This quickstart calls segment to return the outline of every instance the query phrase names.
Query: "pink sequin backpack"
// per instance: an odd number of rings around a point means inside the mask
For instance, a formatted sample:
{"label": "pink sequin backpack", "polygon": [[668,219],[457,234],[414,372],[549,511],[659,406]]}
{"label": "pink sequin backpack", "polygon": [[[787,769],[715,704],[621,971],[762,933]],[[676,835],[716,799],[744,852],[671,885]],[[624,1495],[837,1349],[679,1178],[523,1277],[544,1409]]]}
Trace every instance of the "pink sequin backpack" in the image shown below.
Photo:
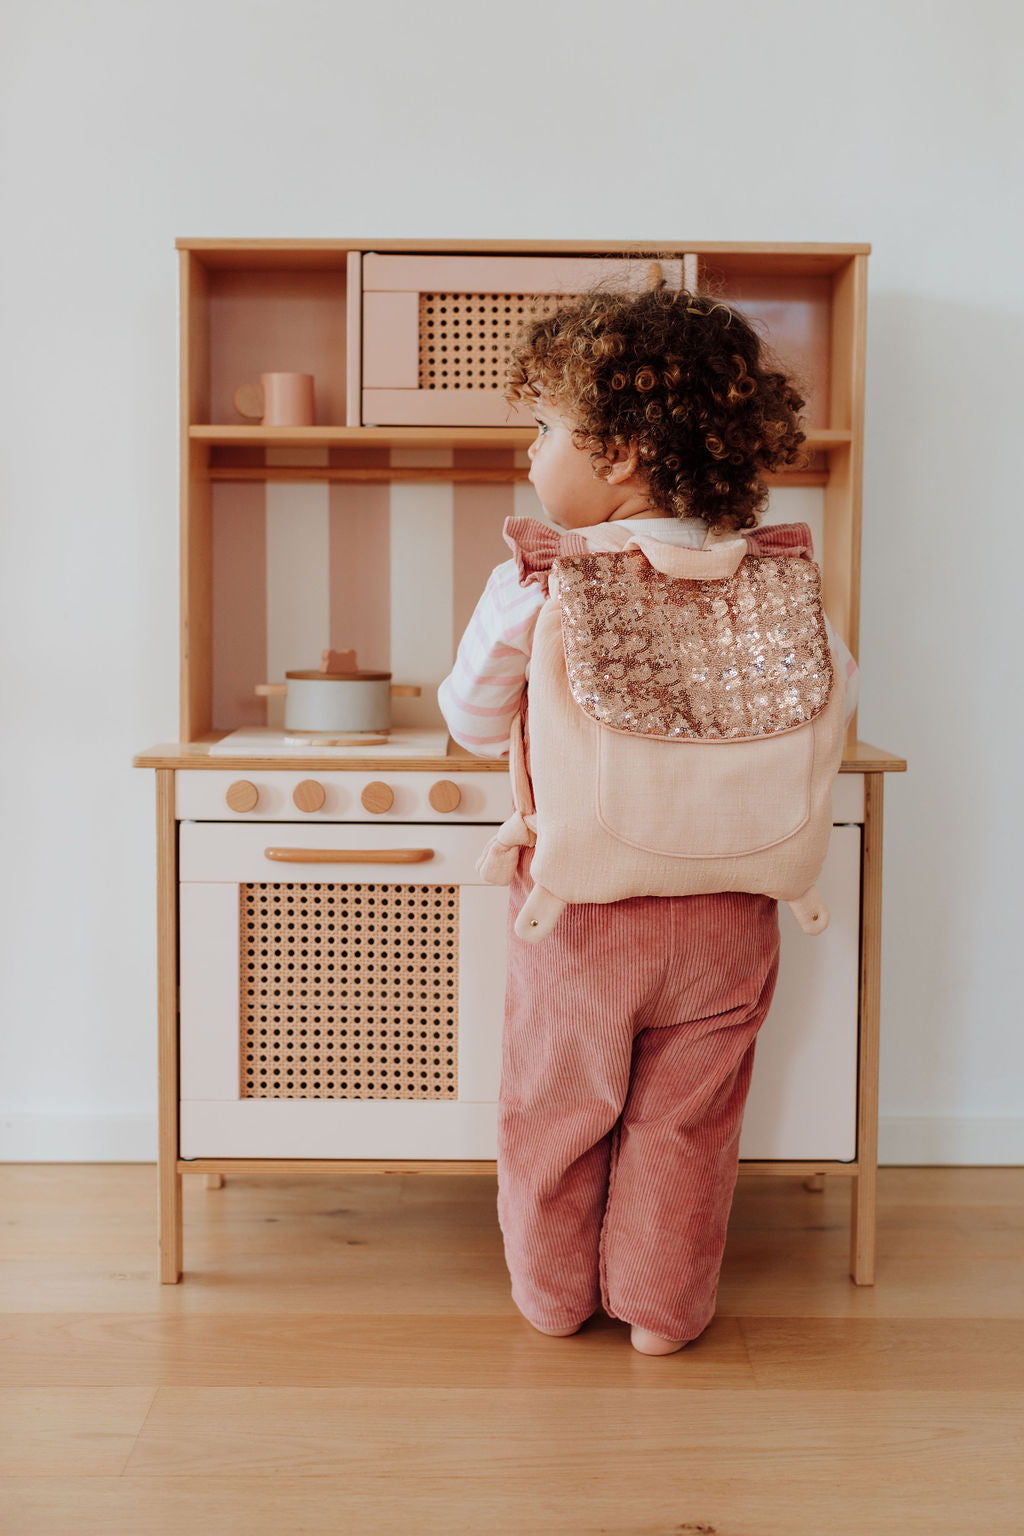
{"label": "pink sequin backpack", "polygon": [[787,902],[806,933],[821,933],[829,919],[816,887],[832,831],[831,789],[842,755],[845,686],[829,644],[809,529],[801,524],[765,528],[693,549],[633,535],[623,522],[563,535],[527,519],[509,519],[504,532],[520,563],[521,579],[547,582],[548,597],[537,619],[527,688],[528,764],[520,715],[511,733],[510,764],[515,812],[485,847],[477,868],[489,883],[510,883],[522,845],[536,844],[531,870],[534,887],[515,924],[518,936],[536,943],[547,937],[567,903],[733,891],[762,893]]}

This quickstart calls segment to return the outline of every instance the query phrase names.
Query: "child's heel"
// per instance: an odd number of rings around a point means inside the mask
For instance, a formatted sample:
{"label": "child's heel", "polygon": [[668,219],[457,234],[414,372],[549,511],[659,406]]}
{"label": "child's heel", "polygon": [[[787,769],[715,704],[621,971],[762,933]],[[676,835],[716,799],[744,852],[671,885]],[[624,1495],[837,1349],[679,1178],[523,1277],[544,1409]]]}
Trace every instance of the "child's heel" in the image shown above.
{"label": "child's heel", "polygon": [[643,1354],[652,1355],[665,1355],[677,1352],[682,1349],[687,1341],[676,1341],[662,1337],[651,1331],[633,1325],[631,1332],[631,1342],[633,1347]]}

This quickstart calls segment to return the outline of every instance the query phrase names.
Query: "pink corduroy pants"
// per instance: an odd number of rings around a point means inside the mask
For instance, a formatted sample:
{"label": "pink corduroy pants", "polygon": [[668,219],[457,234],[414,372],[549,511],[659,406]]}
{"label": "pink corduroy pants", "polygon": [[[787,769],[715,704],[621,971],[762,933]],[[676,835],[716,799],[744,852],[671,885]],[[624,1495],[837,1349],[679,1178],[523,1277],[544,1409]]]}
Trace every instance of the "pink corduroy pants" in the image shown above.
{"label": "pink corduroy pants", "polygon": [[673,1339],[694,1339],[708,1326],[714,1310],[738,1163],[740,1129],[752,1071],[756,1036],[769,1008],[777,977],[779,949],[777,902],[767,897],[738,893],[569,905],[546,941],[534,946],[519,939],[511,928],[529,891],[532,849],[524,849],[510,890],[507,983],[498,1120],[498,1213],[515,1304],[530,1322],[549,1329],[579,1325],[602,1304],[609,1315]]}

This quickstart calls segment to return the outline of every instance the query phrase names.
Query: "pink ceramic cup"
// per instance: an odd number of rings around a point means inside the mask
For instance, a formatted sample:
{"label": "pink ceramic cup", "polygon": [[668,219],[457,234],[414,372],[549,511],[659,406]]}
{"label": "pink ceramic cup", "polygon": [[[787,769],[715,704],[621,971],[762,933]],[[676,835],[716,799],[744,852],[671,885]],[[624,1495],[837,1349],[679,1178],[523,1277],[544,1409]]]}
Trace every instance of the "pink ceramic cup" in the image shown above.
{"label": "pink ceramic cup", "polygon": [[311,426],[315,424],[314,376],[310,374],[292,373],[262,373],[260,377],[264,397],[263,426]]}

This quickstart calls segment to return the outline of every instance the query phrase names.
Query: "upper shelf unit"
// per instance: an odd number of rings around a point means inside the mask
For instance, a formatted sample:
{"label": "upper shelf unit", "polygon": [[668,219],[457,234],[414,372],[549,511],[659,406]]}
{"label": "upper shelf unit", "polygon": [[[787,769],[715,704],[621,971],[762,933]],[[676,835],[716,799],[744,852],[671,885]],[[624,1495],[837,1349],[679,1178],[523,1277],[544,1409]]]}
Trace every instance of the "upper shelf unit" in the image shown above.
{"label": "upper shelf unit", "polygon": [[[450,443],[462,432],[473,446],[522,446],[528,439],[531,413],[524,407],[510,408],[501,393],[506,360],[519,328],[566,296],[596,284],[637,289],[651,283],[655,264],[665,282],[715,294],[751,315],[806,397],[805,421],[815,450],[832,448],[860,429],[853,415],[861,392],[852,321],[866,246],[691,245],[666,247],[469,242],[456,251],[437,242],[408,243],[208,241],[180,240],[187,344],[185,418],[190,437],[198,443],[303,446],[434,442],[439,429]],[[234,407],[235,391],[274,371],[314,375],[315,421],[307,428],[253,428]]]}
{"label": "upper shelf unit", "polygon": [[[659,246],[635,242],[279,241],[181,239],[181,613],[182,741],[250,721],[254,685],[329,644],[340,650],[354,643],[389,667],[388,613],[404,614],[404,597],[392,602],[389,544],[394,517],[402,528],[401,550],[419,538],[430,548],[432,507],[451,534],[441,586],[447,608],[430,621],[445,645],[414,655],[427,683],[437,685],[490,568],[506,555],[500,527],[519,503],[515,483],[527,475],[526,447],[534,435],[528,412],[512,414],[501,392],[504,362],[519,323],[564,295],[596,282],[646,286],[656,261],[666,283],[719,296],[748,313],[806,398],[807,463],[777,477],[788,488],[819,487],[820,557],[829,616],[856,656],[858,634],[867,246],[680,243]],[[316,407],[310,425],[254,425],[235,410],[235,392],[267,373],[312,374]],[[267,494],[259,481],[367,481],[354,493],[341,484],[320,495]],[[452,480],[451,496],[398,493],[380,481]],[[325,639],[294,639],[312,612]],[[402,519],[413,504],[424,514],[416,526]]]}

